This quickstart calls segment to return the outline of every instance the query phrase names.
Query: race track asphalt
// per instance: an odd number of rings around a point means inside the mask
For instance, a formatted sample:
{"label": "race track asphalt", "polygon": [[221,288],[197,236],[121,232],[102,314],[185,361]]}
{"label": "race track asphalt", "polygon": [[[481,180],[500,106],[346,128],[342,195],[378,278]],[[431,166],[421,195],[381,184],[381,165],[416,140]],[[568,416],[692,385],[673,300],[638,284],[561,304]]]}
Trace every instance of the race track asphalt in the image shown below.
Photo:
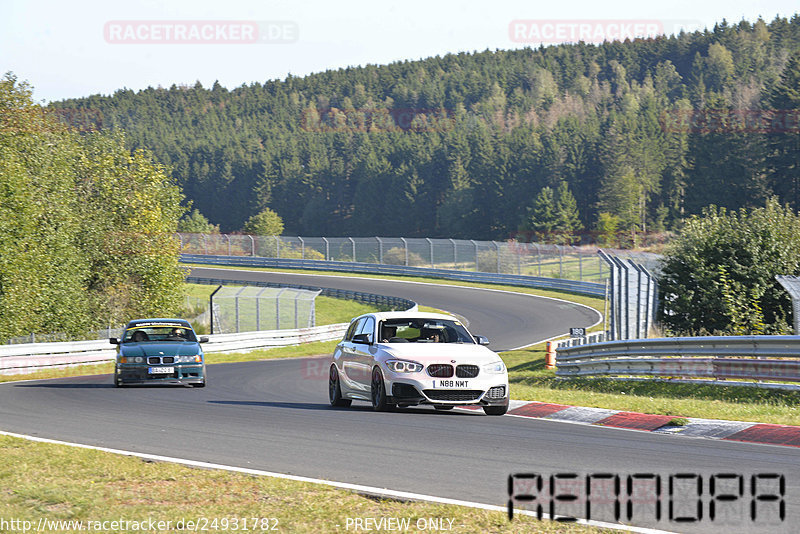
{"label": "race track asphalt", "polygon": [[[682,437],[516,417],[494,417],[457,411],[441,413],[429,408],[411,408],[385,413],[374,412],[364,403],[355,403],[351,408],[333,409],[327,403],[327,365],[324,357],[210,365],[208,388],[156,387],[114,389],[109,375],[0,384],[0,430],[92,445],[263,470],[498,505],[507,504],[507,477],[518,472],[544,475],[608,473],[621,475],[624,493],[626,475],[651,473],[662,475],[662,520],[654,522],[655,509],[646,496],[636,501],[630,523],[683,532],[795,532],[800,513],[800,449]],[[561,303],[522,299],[511,309],[496,309],[486,292],[402,286],[362,279],[358,290],[402,296],[467,316],[472,332],[493,336],[496,347],[513,347],[554,335],[581,320],[594,323],[595,317],[569,314]],[[703,518],[694,524],[669,522],[668,475],[693,474],[703,477]],[[786,520],[778,521],[775,502],[758,501],[759,520],[750,519],[750,475],[773,472],[785,476]],[[743,475],[744,495],[727,506],[737,514],[723,519],[709,519],[710,476],[721,473]],[[686,507],[686,491],[678,489],[673,497],[682,507],[673,516],[695,513]],[[520,327],[531,331],[504,344],[504,332]],[[561,313],[566,314],[548,323],[553,329],[537,328],[537,319]],[[596,504],[593,518],[609,519],[611,507]]]}

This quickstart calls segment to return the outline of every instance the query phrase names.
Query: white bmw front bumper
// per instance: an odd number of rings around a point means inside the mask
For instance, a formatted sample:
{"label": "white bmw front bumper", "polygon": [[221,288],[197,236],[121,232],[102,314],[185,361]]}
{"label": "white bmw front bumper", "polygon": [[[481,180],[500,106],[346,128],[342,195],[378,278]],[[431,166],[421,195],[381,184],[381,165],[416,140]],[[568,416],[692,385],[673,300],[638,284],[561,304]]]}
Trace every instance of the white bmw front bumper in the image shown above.
{"label": "white bmw front bumper", "polygon": [[387,394],[392,397],[392,401],[398,404],[423,404],[468,405],[472,404],[489,405],[507,405],[509,398],[508,378],[506,373],[480,373],[478,377],[468,378],[463,378],[456,376],[443,378],[431,377],[426,370],[416,373],[397,373],[387,370],[385,376]]}

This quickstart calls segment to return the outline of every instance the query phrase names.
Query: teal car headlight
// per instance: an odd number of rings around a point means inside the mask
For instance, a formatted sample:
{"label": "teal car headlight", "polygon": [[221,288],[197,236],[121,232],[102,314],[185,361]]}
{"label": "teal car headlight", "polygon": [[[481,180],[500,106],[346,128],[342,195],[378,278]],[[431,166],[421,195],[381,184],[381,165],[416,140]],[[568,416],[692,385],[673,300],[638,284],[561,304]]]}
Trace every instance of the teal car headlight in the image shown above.
{"label": "teal car headlight", "polygon": [[501,361],[495,362],[488,364],[484,364],[483,367],[484,372],[492,374],[500,374],[506,372],[506,368],[505,364]]}
{"label": "teal car headlight", "polygon": [[190,355],[188,356],[176,356],[174,361],[177,363],[202,363],[202,355]]}
{"label": "teal car headlight", "polygon": [[423,370],[423,365],[419,363],[410,361],[398,360],[388,360],[386,363],[387,367],[392,371],[398,373],[410,373],[419,372]]}

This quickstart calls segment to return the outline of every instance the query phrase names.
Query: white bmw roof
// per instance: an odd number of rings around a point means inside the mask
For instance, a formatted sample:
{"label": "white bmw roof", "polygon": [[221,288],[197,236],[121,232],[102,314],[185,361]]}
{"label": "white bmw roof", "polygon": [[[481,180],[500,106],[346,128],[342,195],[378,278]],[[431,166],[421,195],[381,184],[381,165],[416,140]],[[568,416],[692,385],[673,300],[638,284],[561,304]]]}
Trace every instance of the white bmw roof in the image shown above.
{"label": "white bmw roof", "polygon": [[414,318],[437,319],[452,320],[459,321],[456,317],[451,315],[432,312],[410,311],[395,311],[391,312],[379,312],[364,314],[374,316],[377,320],[381,321],[389,319],[410,319]]}

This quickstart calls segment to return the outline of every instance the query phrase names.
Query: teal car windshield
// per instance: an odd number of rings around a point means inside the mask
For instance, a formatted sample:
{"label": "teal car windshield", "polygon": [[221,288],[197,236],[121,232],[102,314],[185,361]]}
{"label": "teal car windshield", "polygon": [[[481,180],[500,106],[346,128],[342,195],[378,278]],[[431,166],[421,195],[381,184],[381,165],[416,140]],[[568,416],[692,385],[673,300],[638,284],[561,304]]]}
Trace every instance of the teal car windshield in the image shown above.
{"label": "teal car windshield", "polygon": [[126,330],[122,340],[123,344],[131,343],[175,341],[180,342],[197,342],[197,338],[192,330],[184,325],[159,323],[158,325],[153,324],[149,325],[143,324],[138,324]]}

